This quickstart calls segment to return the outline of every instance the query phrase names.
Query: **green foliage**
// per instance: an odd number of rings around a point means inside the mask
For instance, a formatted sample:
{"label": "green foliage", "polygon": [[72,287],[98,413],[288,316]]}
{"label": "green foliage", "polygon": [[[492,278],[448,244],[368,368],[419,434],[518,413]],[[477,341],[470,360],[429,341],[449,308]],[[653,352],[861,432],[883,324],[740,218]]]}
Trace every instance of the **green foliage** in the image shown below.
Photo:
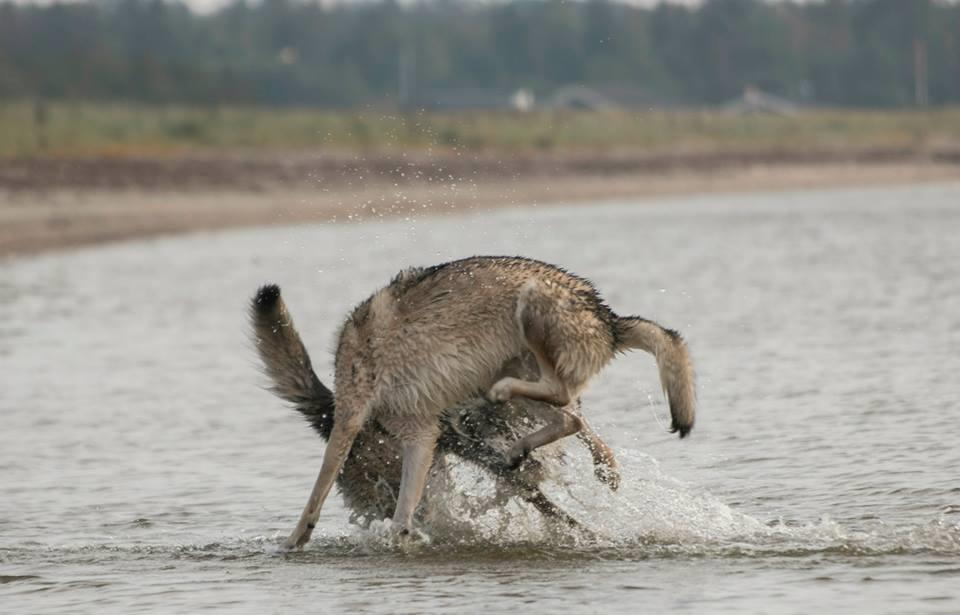
{"label": "green foliage", "polygon": [[182,4],[160,0],[100,0],[32,5],[0,0],[0,99],[129,100],[157,103],[304,105],[338,107],[372,104],[397,108],[401,65],[407,61],[408,103],[427,106],[436,92],[471,88],[490,92],[532,87],[542,100],[559,87],[572,83],[628,86],[663,104],[700,105],[729,100],[751,85],[788,98],[835,106],[901,106],[914,102],[915,44],[927,49],[930,100],[937,104],[960,103],[960,3],[929,0],[833,0],[799,3],[752,0],[710,0],[695,8],[664,3],[648,8],[602,0],[517,0],[506,3],[467,3],[449,0],[320,3],[301,0],[239,0],[211,14],[194,14]]}

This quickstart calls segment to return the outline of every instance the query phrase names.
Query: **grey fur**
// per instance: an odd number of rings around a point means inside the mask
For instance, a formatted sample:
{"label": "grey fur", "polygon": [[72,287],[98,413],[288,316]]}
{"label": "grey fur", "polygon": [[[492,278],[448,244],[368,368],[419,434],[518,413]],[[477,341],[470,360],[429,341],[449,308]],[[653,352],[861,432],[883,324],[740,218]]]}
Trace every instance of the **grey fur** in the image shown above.
{"label": "grey fur", "polygon": [[[507,452],[509,465],[520,463],[529,451],[580,431],[584,426],[574,403],[591,378],[618,353],[636,347],[655,354],[671,410],[673,429],[683,437],[693,426],[695,400],[692,368],[683,339],[648,320],[616,316],[589,282],[552,265],[527,259],[504,257],[474,257],[425,269],[407,269],[353,311],[341,329],[335,363],[335,417],[320,472],[297,526],[284,545],[291,549],[307,543],[324,501],[369,418],[376,421],[401,444],[402,460],[400,487],[393,519],[396,527],[409,530],[427,478],[445,411],[485,389],[490,400],[503,403],[520,396],[554,405],[553,417],[544,427],[517,440]],[[512,375],[505,367],[529,352],[537,362],[537,380]]]}
{"label": "grey fur", "polygon": [[[523,498],[549,519],[576,526],[577,522],[550,501],[538,487],[543,473],[539,461],[530,458],[521,471],[506,466],[505,449],[533,426],[542,427],[553,413],[546,403],[521,398],[505,403],[490,402],[479,393],[449,409],[442,417],[442,430],[437,445],[439,454],[452,454],[490,473],[511,493]],[[334,425],[334,395],[315,375],[309,355],[295,327],[277,286],[268,285],[261,288],[251,302],[250,315],[254,342],[275,394],[292,404],[309,422],[325,441],[329,439]],[[402,452],[399,441],[375,420],[367,420],[357,437],[337,478],[337,485],[354,521],[368,522],[391,517],[396,503],[401,479],[399,458]],[[594,456],[597,476],[615,490],[620,480],[612,450],[587,426],[579,435]],[[532,379],[538,377],[532,355],[528,353],[526,362],[516,358],[504,371]],[[551,451],[551,461],[560,451]]]}

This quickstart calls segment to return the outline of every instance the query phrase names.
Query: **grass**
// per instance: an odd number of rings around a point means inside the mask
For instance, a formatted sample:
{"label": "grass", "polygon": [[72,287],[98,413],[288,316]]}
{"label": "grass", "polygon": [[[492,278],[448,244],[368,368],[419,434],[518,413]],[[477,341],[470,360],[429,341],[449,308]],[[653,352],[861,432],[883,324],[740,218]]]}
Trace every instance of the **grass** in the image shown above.
{"label": "grass", "polygon": [[796,151],[841,148],[899,147],[915,149],[960,145],[960,108],[881,111],[845,110],[815,110],[791,116],[754,115],[738,116],[715,111],[673,111],[647,110],[610,112],[564,111],[539,111],[527,114],[504,112],[414,113],[402,115],[374,112],[218,107],[156,106],[109,103],[60,103],[0,102],[0,157],[173,155],[186,150],[325,148],[351,150],[368,148],[395,149],[461,148],[512,151],[633,149],[653,152],[747,150],[773,150]]}

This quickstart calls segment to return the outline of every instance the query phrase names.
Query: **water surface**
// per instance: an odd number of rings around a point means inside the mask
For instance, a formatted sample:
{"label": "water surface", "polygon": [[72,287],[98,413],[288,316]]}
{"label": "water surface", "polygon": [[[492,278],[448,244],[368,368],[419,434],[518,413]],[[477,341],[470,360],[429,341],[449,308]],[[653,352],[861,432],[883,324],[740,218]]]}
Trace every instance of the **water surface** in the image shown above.
{"label": "water surface", "polygon": [[[132,242],[0,263],[0,603],[4,612],[195,612],[209,607],[244,612],[499,612],[520,607],[534,611],[621,612],[807,613],[815,608],[869,612],[958,612],[960,606],[960,254],[960,184],[714,196],[477,213],[463,216],[248,230]],[[550,481],[551,494],[599,536],[595,540],[545,533],[528,511],[515,502],[473,516],[467,529],[436,531],[430,546],[402,551],[351,525],[337,495],[330,498],[312,544],[303,552],[279,557],[271,547],[291,530],[316,474],[323,446],[300,419],[265,391],[246,332],[246,302],[261,282],[279,282],[322,378],[331,381],[330,348],[343,314],[403,266],[429,264],[478,253],[519,254],[555,262],[594,280],[617,312],[651,317],[686,334],[698,369],[700,415],[691,439],[680,442],[662,429],[666,414],[651,357],[638,353],[617,359],[584,396],[587,415],[620,455],[625,481],[616,495],[595,484],[583,450],[570,443],[570,460]],[[461,503],[481,492],[480,478],[465,471],[451,496]]]}

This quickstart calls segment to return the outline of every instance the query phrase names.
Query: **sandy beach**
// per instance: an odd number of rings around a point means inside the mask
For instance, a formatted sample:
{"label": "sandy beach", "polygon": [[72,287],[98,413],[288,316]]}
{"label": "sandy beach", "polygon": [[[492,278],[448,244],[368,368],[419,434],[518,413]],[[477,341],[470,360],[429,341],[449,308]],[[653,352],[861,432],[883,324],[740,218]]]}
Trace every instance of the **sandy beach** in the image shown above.
{"label": "sandy beach", "polygon": [[378,216],[411,216],[436,215],[488,208],[719,192],[790,190],[850,185],[889,184],[960,179],[960,157],[946,154],[918,156],[909,152],[875,150],[855,153],[817,152],[794,154],[728,152],[648,156],[627,152],[573,155],[533,154],[508,157],[457,153],[411,156],[394,153],[279,153],[253,155],[242,153],[154,158],[0,160],[0,258],[137,237],[244,226],[314,222],[347,222]]}

